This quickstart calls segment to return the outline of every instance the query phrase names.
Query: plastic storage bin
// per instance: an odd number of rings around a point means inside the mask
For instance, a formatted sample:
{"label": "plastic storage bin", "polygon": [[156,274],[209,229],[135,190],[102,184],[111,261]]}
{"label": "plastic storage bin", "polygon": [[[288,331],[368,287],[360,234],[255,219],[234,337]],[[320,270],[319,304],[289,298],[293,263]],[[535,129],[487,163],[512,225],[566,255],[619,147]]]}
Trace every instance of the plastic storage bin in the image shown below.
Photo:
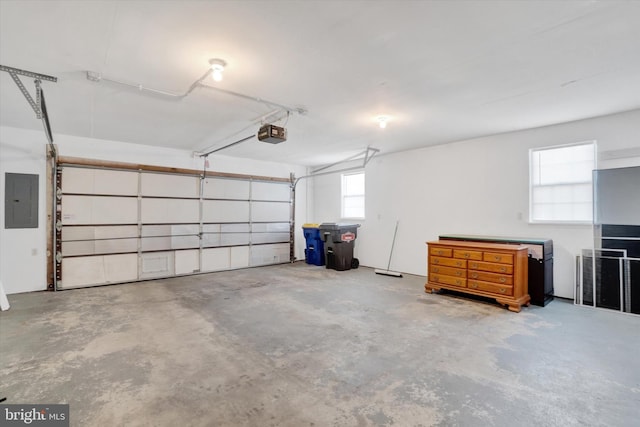
{"label": "plastic storage bin", "polygon": [[323,223],[318,227],[324,243],[324,252],[326,263],[326,268],[341,271],[359,267],[359,263],[358,259],[353,257],[355,240],[357,237],[357,229],[361,224],[325,223]]}
{"label": "plastic storage bin", "polygon": [[325,260],[324,243],[319,229],[317,224],[303,224],[303,233],[306,241],[305,258],[307,264],[313,264],[319,266],[325,265]]}

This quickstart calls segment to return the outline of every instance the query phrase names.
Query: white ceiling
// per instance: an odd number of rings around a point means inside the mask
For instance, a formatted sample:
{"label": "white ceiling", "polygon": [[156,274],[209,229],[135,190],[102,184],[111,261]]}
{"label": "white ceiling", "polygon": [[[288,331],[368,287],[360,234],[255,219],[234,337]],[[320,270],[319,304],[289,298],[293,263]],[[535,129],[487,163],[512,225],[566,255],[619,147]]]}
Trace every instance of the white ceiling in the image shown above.
{"label": "white ceiling", "polygon": [[[280,145],[263,144],[254,139],[221,152],[227,155],[311,165],[339,160],[372,145],[385,153],[613,113],[640,107],[640,1],[630,1],[291,1],[0,1],[0,64],[59,77],[57,83],[43,82],[54,135],[58,133],[198,151],[222,146],[258,131],[254,120],[274,109],[260,103],[200,88],[179,101],[102,81],[98,83],[86,80],[86,70],[101,73],[103,77],[182,94],[207,71],[209,58],[223,58],[228,64],[223,82],[217,83],[207,77],[207,84],[308,111],[305,115],[292,114],[287,121],[288,140]],[[0,124],[41,130],[41,124],[7,73],[0,73]],[[382,113],[391,117],[387,129],[379,129],[374,118]],[[32,79],[22,78],[33,94]]]}

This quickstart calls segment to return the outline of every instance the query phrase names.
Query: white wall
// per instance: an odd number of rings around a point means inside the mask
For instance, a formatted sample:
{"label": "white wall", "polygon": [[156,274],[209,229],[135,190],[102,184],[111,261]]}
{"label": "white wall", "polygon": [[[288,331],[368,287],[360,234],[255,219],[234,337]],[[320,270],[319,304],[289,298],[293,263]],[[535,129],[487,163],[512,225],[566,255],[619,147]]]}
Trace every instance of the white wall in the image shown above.
{"label": "white wall", "polygon": [[[46,154],[45,149],[46,137],[44,132],[34,132],[14,133],[10,128],[0,127],[0,186],[3,196],[0,205],[0,279],[7,294],[46,289],[46,205],[45,201],[46,193]],[[5,189],[5,172],[35,174],[39,175],[38,229],[5,229],[4,201]]]}
{"label": "white wall", "polygon": [[[46,198],[46,157],[45,152],[46,138],[43,132],[0,126],[0,187],[4,193],[5,172],[39,174],[39,228],[8,230],[4,228],[4,202],[0,203],[0,279],[8,294],[46,289],[46,223],[47,219]],[[116,141],[109,141],[54,134],[54,139],[58,149],[59,155],[101,160],[115,161],[200,170],[203,166],[202,159],[193,156],[191,151],[147,146]],[[279,163],[242,159],[219,155],[211,155],[208,170],[234,173],[281,177],[288,178],[291,171],[298,176],[306,175],[306,167]],[[296,189],[296,258],[304,259],[304,239],[300,225],[307,221],[307,183],[302,182]]]}
{"label": "white wall", "polygon": [[[355,252],[362,265],[386,268],[395,222],[400,221],[391,269],[419,275],[426,275],[426,241],[436,240],[439,234],[472,234],[552,238],[554,242],[554,287],[556,296],[573,298],[574,260],[580,249],[592,247],[593,242],[592,227],[583,225],[545,225],[528,223],[529,196],[528,191],[528,152],[530,148],[596,140],[599,153],[640,147],[640,109],[630,112],[523,131],[491,136],[382,156],[373,159],[366,168],[366,221],[361,221]],[[314,222],[340,222],[340,174],[314,178]],[[599,168],[640,165],[640,157],[601,162]]]}

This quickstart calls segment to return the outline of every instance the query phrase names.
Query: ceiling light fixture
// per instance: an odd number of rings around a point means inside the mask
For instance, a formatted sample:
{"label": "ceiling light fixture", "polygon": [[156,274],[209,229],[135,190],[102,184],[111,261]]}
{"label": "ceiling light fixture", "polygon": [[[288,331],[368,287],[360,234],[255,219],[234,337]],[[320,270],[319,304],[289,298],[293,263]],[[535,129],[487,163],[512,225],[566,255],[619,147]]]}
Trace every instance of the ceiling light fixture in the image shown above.
{"label": "ceiling light fixture", "polygon": [[380,128],[382,129],[386,128],[389,118],[386,116],[381,116],[378,116],[376,120],[378,123]]}
{"label": "ceiling light fixture", "polygon": [[211,67],[213,80],[217,82],[221,81],[223,77],[223,72],[226,65],[225,61],[221,59],[214,58],[209,60],[209,63]]}

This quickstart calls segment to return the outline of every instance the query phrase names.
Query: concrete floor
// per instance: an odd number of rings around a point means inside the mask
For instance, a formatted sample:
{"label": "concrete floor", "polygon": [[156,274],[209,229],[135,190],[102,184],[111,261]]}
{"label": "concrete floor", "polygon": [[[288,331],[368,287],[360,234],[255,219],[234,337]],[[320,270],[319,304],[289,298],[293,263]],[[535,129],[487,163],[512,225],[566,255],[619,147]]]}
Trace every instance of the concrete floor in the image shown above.
{"label": "concrete floor", "polygon": [[424,277],[406,276],[400,279],[377,275],[369,268],[340,272],[300,263],[287,265],[54,293],[43,292],[10,296],[11,310],[0,313],[0,397],[8,397],[7,403],[70,403],[72,426],[452,426],[637,426],[640,413],[640,317],[584,308],[556,300],[544,308],[532,306],[517,314],[492,304],[446,295],[428,295],[423,292]]}

